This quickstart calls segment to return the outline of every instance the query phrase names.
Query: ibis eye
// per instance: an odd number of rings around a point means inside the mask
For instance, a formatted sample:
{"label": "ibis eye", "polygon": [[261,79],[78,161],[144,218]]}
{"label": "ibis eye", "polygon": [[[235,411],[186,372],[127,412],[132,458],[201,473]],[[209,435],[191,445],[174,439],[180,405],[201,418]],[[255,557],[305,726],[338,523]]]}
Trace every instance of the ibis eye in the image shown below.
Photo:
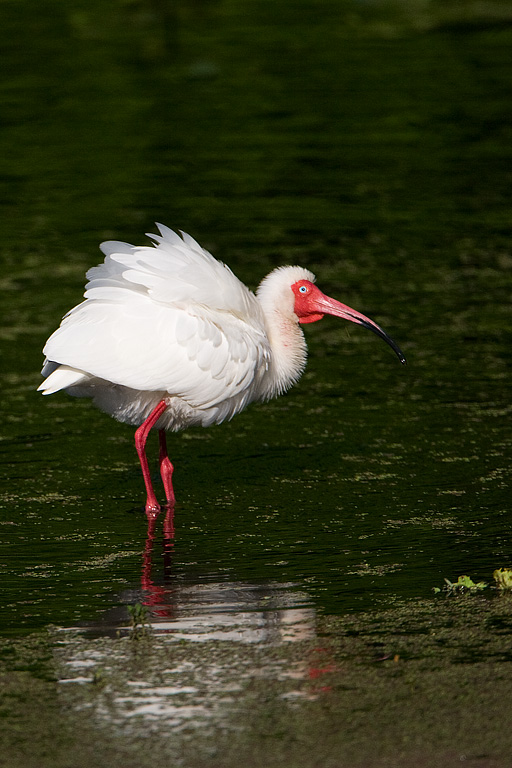
{"label": "ibis eye", "polygon": [[299,287],[299,292],[303,294],[307,293],[308,288],[304,285],[303,285]]}

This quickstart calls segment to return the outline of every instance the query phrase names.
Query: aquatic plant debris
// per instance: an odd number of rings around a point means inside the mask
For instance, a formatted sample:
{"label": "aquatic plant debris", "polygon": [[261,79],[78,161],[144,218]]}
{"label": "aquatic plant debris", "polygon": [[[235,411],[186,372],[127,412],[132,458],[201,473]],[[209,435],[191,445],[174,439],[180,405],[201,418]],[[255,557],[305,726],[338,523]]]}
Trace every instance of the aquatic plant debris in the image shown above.
{"label": "aquatic plant debris", "polygon": [[130,615],[131,623],[131,629],[130,638],[133,640],[139,640],[146,636],[150,628],[148,621],[148,612],[146,607],[140,603],[136,603],[136,604],[128,606],[128,611]]}
{"label": "aquatic plant debris", "polygon": [[499,568],[494,571],[493,574],[497,587],[501,590],[508,590],[512,589],[512,568]]}
{"label": "aquatic plant debris", "polygon": [[[433,592],[437,594],[444,591],[450,594],[469,592],[478,592],[483,590],[489,586],[488,582],[481,581],[475,583],[468,575],[461,575],[456,582],[452,582],[447,578],[444,579],[445,583],[443,590],[438,587],[433,587]],[[512,568],[503,567],[493,570],[493,576],[495,583],[495,587],[503,591],[512,590]]]}
{"label": "aquatic plant debris", "polygon": [[[458,577],[457,582],[452,582],[446,578],[444,579],[445,583],[444,591],[450,594],[456,593],[473,592],[481,591],[487,587],[488,583],[483,581],[475,583],[468,575],[463,575]],[[437,594],[441,591],[438,587],[432,590]]]}

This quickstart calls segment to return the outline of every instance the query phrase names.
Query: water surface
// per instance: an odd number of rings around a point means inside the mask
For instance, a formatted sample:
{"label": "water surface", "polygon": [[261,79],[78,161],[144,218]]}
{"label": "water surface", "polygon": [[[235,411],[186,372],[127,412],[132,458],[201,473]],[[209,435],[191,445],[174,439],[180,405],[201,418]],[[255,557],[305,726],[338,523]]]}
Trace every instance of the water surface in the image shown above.
{"label": "water surface", "polygon": [[[38,731],[47,767],[61,765],[70,743],[77,749],[109,723],[101,693],[93,707],[88,698],[112,658],[112,689],[133,713],[140,690],[172,688],[170,671],[157,680],[163,653],[170,670],[182,669],[183,705],[223,714],[205,747],[229,765],[224,726],[241,734],[237,749],[289,757],[287,765],[313,765],[319,741],[299,738],[301,717],[317,724],[319,734],[340,733],[340,722],[362,725],[357,712],[375,713],[390,698],[412,713],[395,754],[385,735],[390,724],[378,719],[368,739],[386,746],[371,757],[327,740],[324,765],[371,765],[427,764],[454,702],[441,696],[427,735],[419,728],[424,707],[393,686],[393,674],[414,676],[389,631],[421,601],[423,625],[429,612],[439,617],[429,631],[445,632],[452,616],[455,635],[427,650],[439,676],[421,678],[433,702],[445,679],[468,688],[482,705],[467,728],[480,736],[466,747],[455,724],[442,743],[445,766],[470,750],[477,765],[506,766],[507,738],[497,697],[510,679],[509,658],[495,647],[510,640],[509,605],[491,588],[466,602],[436,602],[431,589],[466,573],[491,585],[493,569],[511,565],[510,483],[511,139],[509,112],[512,65],[511,13],[504,2],[462,9],[459,4],[322,2],[224,2],[164,4],[35,3],[27,0],[2,6],[3,59],[0,186],[2,205],[2,327],[0,333],[2,396],[0,519],[2,534],[3,601],[0,611],[6,673],[22,701],[25,669],[39,692],[6,729],[11,764],[31,765],[18,734],[32,730],[43,699],[51,712],[94,710],[91,731],[52,751],[51,724]],[[43,399],[36,391],[44,341],[82,295],[85,269],[99,262],[98,242],[111,237],[141,244],[156,220],[189,232],[252,288],[276,264],[299,263],[314,271],[322,290],[372,317],[398,341],[409,360],[405,369],[376,336],[331,318],[306,328],[310,359],[302,382],[283,398],[249,409],[230,424],[171,437],[177,498],[173,540],[164,539],[162,519],[149,535],[142,507],[144,496],[131,429],[62,394]],[[309,667],[335,674],[333,699],[282,719],[270,738],[265,728],[285,701],[308,699]],[[128,605],[144,604],[153,639],[146,667],[135,653],[129,679],[117,675],[130,646]],[[383,634],[391,687],[374,687],[373,659],[360,649],[339,650],[352,631],[370,639],[374,630]],[[206,659],[219,642],[238,663],[208,695],[199,681],[213,678]],[[480,642],[462,657],[472,681],[449,677],[458,662],[448,651],[483,629]],[[361,664],[368,676],[362,708],[339,692]],[[268,685],[270,703],[251,732],[247,692]],[[219,704],[241,667],[240,720]],[[141,760],[117,715],[124,765]],[[101,740],[100,755],[84,757],[84,765],[119,760]],[[326,638],[330,656],[325,664],[309,662]],[[162,733],[182,716],[168,710]],[[479,725],[491,712],[488,744]],[[97,650],[100,658],[93,671],[75,662],[90,662]],[[68,678],[73,668],[85,681],[55,684]],[[457,707],[454,719],[467,715],[469,705]],[[501,681],[492,693],[485,677]]]}

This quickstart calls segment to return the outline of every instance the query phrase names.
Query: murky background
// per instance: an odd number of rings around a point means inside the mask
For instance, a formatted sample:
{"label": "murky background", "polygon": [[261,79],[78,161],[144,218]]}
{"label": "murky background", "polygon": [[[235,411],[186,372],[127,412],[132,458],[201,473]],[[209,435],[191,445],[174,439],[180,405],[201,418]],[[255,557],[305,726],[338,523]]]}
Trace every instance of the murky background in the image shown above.
{"label": "murky background", "polygon": [[[512,749],[503,701],[510,690],[511,605],[490,586],[481,595],[434,597],[432,589],[463,574],[492,585],[494,568],[512,565],[510,540],[511,412],[510,404],[512,243],[512,13],[508,2],[218,1],[23,2],[2,3],[0,161],[2,219],[0,352],[2,389],[0,518],[2,538],[1,667],[4,691],[3,765],[48,767],[72,765],[150,765],[156,753],[184,766],[245,764],[266,766],[455,765],[465,758],[480,766],[510,766]],[[314,271],[322,290],[377,320],[405,350],[407,368],[372,334],[331,318],[305,328],[311,357],[303,380],[286,397],[251,408],[227,425],[170,436],[177,499],[174,540],[163,540],[161,519],[149,536],[143,508],[144,490],[130,428],[116,423],[81,399],[37,394],[44,341],[82,296],[85,270],[101,260],[98,243],[110,238],[142,244],[157,220],[190,233],[253,289],[274,265],[298,263]]]}

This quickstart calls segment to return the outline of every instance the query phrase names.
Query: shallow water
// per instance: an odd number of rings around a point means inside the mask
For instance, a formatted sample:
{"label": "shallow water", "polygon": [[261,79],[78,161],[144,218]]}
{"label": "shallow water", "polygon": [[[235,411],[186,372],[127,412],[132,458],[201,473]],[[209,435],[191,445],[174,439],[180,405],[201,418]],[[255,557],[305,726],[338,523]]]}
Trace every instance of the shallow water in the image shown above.
{"label": "shallow water", "polygon": [[[293,674],[326,635],[332,645],[353,631],[370,636],[376,625],[386,638],[396,605],[406,616],[421,600],[426,614],[440,610],[431,590],[466,573],[491,585],[493,569],[511,565],[510,481],[511,147],[509,105],[512,70],[512,18],[506,2],[461,9],[460,4],[323,2],[221,3],[111,5],[25,2],[4,5],[1,158],[3,244],[0,283],[3,317],[0,339],[3,416],[0,437],[3,602],[0,611],[6,676],[13,674],[13,691],[23,690],[20,668],[37,680],[65,679],[65,664],[89,660],[98,645],[116,664],[130,646],[128,606],[144,604],[154,646],[134,689],[173,687],[156,673],[170,643],[195,680],[175,684],[196,689],[182,705],[222,712],[222,722],[186,764],[199,765],[210,749],[229,765],[224,729],[237,731],[239,749],[257,749],[267,767],[275,744],[288,745],[288,765],[313,765],[318,740],[313,737],[295,752],[301,719],[279,717],[279,734],[268,740],[261,720],[255,730],[220,705],[223,684],[206,695],[197,680],[211,678],[205,648],[230,647],[255,689],[267,688],[279,712],[280,695],[307,699],[309,682],[294,689]],[[229,424],[170,437],[177,496],[173,538],[164,538],[162,520],[148,533],[132,430],[64,394],[43,399],[37,392],[43,342],[82,295],[85,270],[100,260],[97,244],[108,237],[141,243],[155,220],[188,231],[254,288],[272,266],[296,262],[315,271],[321,289],[376,319],[405,350],[407,368],[373,335],[330,318],[305,328],[311,357],[304,378],[288,395],[268,404],[253,406]],[[464,646],[464,625],[485,630],[476,655],[489,676],[510,684],[509,658],[495,653],[495,644],[511,640],[508,609],[490,585],[469,612],[456,599],[442,604],[441,628],[452,618]],[[415,743],[369,755],[333,741],[325,765],[399,765],[432,753],[441,710],[428,738],[408,722]],[[100,732],[105,703],[91,706],[84,691],[102,676],[101,669],[68,700],[41,684],[51,712],[96,711],[87,727]],[[39,705],[37,697],[10,721],[9,761],[28,765],[19,734],[33,727]],[[328,745],[328,720],[358,716],[338,694],[308,714]],[[481,750],[478,765],[506,765],[507,739],[497,708],[493,741]],[[465,754],[454,729],[444,742],[446,764]],[[449,676],[453,659],[441,643],[428,656]],[[44,766],[60,765],[66,752],[45,746]],[[489,705],[490,695],[476,672],[469,689]],[[373,665],[355,650],[343,674]],[[377,719],[371,739],[385,743],[386,724]],[[133,705],[116,670],[116,696]],[[77,750],[91,736],[83,732],[66,744]],[[67,657],[60,652],[62,637],[73,637]],[[442,683],[422,669],[431,691]],[[375,714],[379,697],[363,705]],[[248,701],[232,692],[243,713]],[[43,748],[50,725],[38,735]],[[82,758],[90,766],[99,754]]]}

